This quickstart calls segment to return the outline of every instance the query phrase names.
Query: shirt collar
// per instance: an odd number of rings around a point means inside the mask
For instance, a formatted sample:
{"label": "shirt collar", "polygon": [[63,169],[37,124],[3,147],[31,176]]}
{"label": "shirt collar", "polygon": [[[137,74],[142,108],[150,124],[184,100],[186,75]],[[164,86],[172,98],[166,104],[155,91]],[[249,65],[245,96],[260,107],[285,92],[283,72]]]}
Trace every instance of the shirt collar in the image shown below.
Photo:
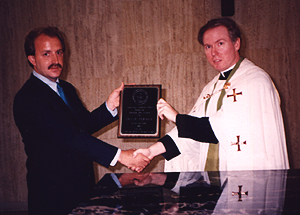
{"label": "shirt collar", "polygon": [[35,71],[33,71],[33,75],[49,86],[49,87],[57,93],[58,93],[57,87],[57,83],[59,83],[59,79],[57,78],[56,82],[54,82],[50,80],[44,76],[40,74]]}
{"label": "shirt collar", "polygon": [[225,77],[224,73],[233,69],[236,64],[234,64],[234,65],[225,70],[220,72],[221,74],[219,75],[223,75],[221,76]]}

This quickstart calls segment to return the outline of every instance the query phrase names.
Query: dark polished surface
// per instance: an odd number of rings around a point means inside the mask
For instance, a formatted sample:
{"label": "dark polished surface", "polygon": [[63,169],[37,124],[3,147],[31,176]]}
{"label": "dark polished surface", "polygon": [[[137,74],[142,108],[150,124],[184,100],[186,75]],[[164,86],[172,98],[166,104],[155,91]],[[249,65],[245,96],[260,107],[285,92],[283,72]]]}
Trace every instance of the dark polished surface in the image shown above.
{"label": "dark polished surface", "polygon": [[79,205],[71,214],[181,214],[300,214],[300,170],[269,170],[265,171],[239,171],[217,172],[198,172],[166,173],[142,173],[106,174],[99,182],[95,188],[94,193],[91,199]]}

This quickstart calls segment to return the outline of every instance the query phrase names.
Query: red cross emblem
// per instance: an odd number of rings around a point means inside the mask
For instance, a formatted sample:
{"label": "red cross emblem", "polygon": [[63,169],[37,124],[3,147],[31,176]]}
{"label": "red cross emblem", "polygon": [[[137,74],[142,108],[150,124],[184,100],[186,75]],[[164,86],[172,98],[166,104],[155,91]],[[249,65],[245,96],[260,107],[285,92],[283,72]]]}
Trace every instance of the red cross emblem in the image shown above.
{"label": "red cross emblem", "polygon": [[233,145],[237,145],[238,146],[238,150],[236,151],[241,151],[240,146],[240,144],[245,144],[246,146],[246,141],[245,141],[241,143],[240,142],[240,136],[237,136],[237,142],[236,143],[232,143],[231,146]]}
{"label": "red cross emblem", "polygon": [[239,187],[239,191],[237,192],[232,192],[232,196],[238,195],[239,197],[238,201],[242,201],[242,195],[247,195],[248,197],[248,191],[244,192],[242,192],[242,185],[239,185],[241,186],[237,186]]}
{"label": "red cross emblem", "polygon": [[242,95],[242,92],[237,93],[235,92],[236,88],[233,89],[233,94],[231,95],[227,95],[227,98],[232,97],[234,98],[233,102],[236,102],[237,101],[236,98],[237,95]]}

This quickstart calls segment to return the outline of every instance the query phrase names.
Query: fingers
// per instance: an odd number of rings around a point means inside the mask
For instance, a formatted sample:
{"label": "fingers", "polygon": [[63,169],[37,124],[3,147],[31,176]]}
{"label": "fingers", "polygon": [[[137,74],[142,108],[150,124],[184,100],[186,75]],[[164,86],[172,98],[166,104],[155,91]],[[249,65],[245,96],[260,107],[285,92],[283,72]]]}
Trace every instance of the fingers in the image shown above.
{"label": "fingers", "polygon": [[120,92],[124,89],[124,82],[121,82],[121,84],[118,88],[114,89],[110,95],[111,98],[112,96],[112,99],[120,98],[119,97]]}
{"label": "fingers", "polygon": [[140,172],[149,164],[151,159],[147,156],[147,153],[148,149],[139,149],[135,151],[134,151],[132,156],[135,161],[134,160],[134,165],[127,167],[134,171],[139,172]]}
{"label": "fingers", "polygon": [[142,170],[146,167],[140,167],[132,166],[127,168],[132,169],[130,170],[135,171],[139,173],[142,171],[144,171]]}
{"label": "fingers", "polygon": [[119,106],[120,94],[120,93],[124,88],[124,83],[122,82],[120,86],[112,91],[112,92],[109,96],[106,102],[109,109],[112,111]]}
{"label": "fingers", "polygon": [[150,163],[150,159],[146,156],[140,153],[136,154],[134,158],[132,153],[132,162],[128,165],[128,169],[129,168],[134,171],[140,172]]}
{"label": "fingers", "polygon": [[135,168],[137,169],[133,170],[139,173],[145,168],[137,167]]}
{"label": "fingers", "polygon": [[139,149],[133,152],[133,158],[135,158],[138,154],[139,152],[138,151]]}
{"label": "fingers", "polygon": [[147,157],[151,160],[150,155],[150,150],[147,148],[143,148],[139,149],[133,152],[133,157],[135,158],[138,154],[142,154]]}
{"label": "fingers", "polygon": [[157,103],[157,110],[159,118],[162,120],[164,119],[163,111],[163,107],[166,105],[166,101],[165,100],[161,98]]}
{"label": "fingers", "polygon": [[139,154],[135,157],[137,158],[134,158],[135,161],[134,162],[138,164],[140,164],[136,166],[140,166],[144,168],[150,163],[150,159],[146,156],[142,154]]}
{"label": "fingers", "polygon": [[160,98],[158,102],[158,104],[168,103],[162,98]]}
{"label": "fingers", "polygon": [[163,120],[165,118],[166,118],[171,121],[174,122],[176,121],[176,116],[178,113],[174,108],[163,99],[160,99],[157,104],[157,112],[159,117]]}
{"label": "fingers", "polygon": [[162,121],[164,118],[163,109],[161,108],[160,107],[157,111],[159,117]]}

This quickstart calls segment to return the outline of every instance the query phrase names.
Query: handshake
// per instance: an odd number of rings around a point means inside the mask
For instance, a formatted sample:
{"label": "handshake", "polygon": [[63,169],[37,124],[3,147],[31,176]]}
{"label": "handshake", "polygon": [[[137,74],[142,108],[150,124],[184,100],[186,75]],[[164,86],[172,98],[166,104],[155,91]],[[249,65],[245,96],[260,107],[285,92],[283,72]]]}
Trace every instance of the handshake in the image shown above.
{"label": "handshake", "polygon": [[164,145],[160,142],[156,142],[156,143],[147,148],[142,148],[137,150],[133,149],[127,150],[122,150],[118,161],[129,168],[130,169],[137,172],[141,172],[150,162],[154,157],[165,152],[166,151]]}
{"label": "handshake", "polygon": [[[141,172],[150,162],[154,157],[163,153],[167,151],[166,150],[164,146],[161,142],[156,142],[156,143],[147,148],[142,148],[137,150],[133,149],[127,150],[122,150],[118,161],[129,168],[130,169],[134,171]],[[175,123],[176,121],[176,117],[178,113],[174,108],[163,99],[160,99],[157,104],[157,109],[158,115],[162,120],[166,118],[167,119]]]}

